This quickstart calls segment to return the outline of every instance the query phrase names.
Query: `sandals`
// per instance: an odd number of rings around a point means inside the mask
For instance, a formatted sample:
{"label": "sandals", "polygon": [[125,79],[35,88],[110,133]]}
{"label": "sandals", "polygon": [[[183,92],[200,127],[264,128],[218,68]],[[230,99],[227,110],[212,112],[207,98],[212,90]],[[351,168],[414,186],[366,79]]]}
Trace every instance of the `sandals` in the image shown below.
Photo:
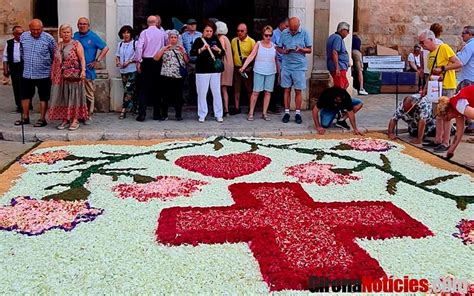
{"label": "sandals", "polygon": [[30,124],[30,119],[28,118],[24,119],[23,119],[15,121],[14,124],[16,126],[27,124]]}
{"label": "sandals", "polygon": [[69,123],[68,121],[64,121],[58,126],[57,127],[58,130],[63,130],[69,127]]}
{"label": "sandals", "polygon": [[266,121],[270,121],[271,120],[270,117],[265,114],[262,114],[262,119],[264,119]]}
{"label": "sandals", "polygon": [[121,112],[119,118],[120,119],[125,119],[126,117],[126,112]]}
{"label": "sandals", "polygon": [[43,127],[47,126],[47,124],[46,120],[40,119],[32,126],[37,127]]}
{"label": "sandals", "polygon": [[78,129],[80,125],[78,121],[75,122],[74,122],[69,126],[69,130],[74,131],[72,130],[76,130]]}
{"label": "sandals", "polygon": [[248,121],[254,121],[254,119],[253,115],[248,115],[247,118]]}

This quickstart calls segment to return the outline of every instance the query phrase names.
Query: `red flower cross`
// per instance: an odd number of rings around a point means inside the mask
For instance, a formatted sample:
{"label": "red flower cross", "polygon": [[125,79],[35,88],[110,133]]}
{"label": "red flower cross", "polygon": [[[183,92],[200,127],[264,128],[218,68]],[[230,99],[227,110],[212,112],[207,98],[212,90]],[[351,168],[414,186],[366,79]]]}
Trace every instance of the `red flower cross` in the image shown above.
{"label": "red flower cross", "polygon": [[259,264],[262,275],[272,291],[288,289],[308,289],[308,279],[311,275],[324,276],[330,279],[359,279],[366,275],[376,279],[386,274],[376,260],[372,257],[355,242],[355,238],[383,239],[408,236],[418,238],[433,235],[429,229],[389,202],[334,202],[328,203],[314,202],[298,183],[238,183],[228,186],[235,202],[233,206],[207,208],[177,207],[165,209],[161,212],[156,233],[158,241],[170,245],[191,244],[196,245],[200,243],[210,244],[247,242]]}

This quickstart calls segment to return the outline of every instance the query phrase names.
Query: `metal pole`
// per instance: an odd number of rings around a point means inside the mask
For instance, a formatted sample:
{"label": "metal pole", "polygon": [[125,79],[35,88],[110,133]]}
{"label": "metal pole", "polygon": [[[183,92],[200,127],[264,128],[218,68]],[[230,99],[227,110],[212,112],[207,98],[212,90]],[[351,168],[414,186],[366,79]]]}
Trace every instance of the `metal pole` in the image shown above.
{"label": "metal pole", "polygon": [[[399,86],[399,72],[395,72],[396,74],[396,103],[395,110],[397,110],[398,106],[398,102]],[[396,122],[396,129],[395,133],[397,137],[398,135],[398,119]]]}

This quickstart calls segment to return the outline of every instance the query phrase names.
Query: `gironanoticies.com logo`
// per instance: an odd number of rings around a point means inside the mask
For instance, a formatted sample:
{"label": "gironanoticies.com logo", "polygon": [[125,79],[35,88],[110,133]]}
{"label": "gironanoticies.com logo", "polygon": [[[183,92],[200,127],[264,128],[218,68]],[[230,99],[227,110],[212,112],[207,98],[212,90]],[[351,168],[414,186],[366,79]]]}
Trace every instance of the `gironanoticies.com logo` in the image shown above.
{"label": "gironanoticies.com logo", "polygon": [[432,280],[409,278],[407,275],[402,278],[394,278],[393,276],[380,278],[363,277],[362,279],[337,279],[333,280],[324,277],[313,276],[309,278],[309,289],[311,292],[326,293],[334,292],[335,293],[357,293],[361,292],[366,293],[450,293],[458,293],[461,295],[467,295],[470,289],[469,282],[463,279],[457,279],[453,277],[443,277]]}

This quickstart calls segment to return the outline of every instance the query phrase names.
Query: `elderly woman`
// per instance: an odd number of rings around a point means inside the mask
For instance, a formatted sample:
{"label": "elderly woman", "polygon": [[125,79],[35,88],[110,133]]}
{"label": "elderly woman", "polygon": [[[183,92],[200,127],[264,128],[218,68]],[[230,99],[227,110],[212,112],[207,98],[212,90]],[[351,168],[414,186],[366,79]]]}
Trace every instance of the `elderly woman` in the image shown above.
{"label": "elderly woman", "polygon": [[198,95],[198,122],[204,122],[208,112],[207,102],[206,98],[209,87],[211,88],[213,99],[214,114],[218,122],[223,122],[223,118],[222,101],[220,87],[221,81],[221,73],[224,69],[220,68],[216,68],[216,60],[220,59],[225,55],[225,51],[217,37],[214,34],[216,27],[214,23],[207,21],[204,25],[203,33],[202,37],[195,40],[192,46],[190,54],[197,57],[196,64],[196,84]]}
{"label": "elderly woman", "polygon": [[267,121],[271,119],[267,116],[267,112],[271,94],[273,90],[275,79],[275,75],[279,70],[276,53],[275,44],[271,42],[271,39],[273,34],[273,30],[271,26],[265,26],[262,31],[263,40],[256,43],[251,53],[239,71],[243,73],[249,64],[255,59],[253,71],[254,71],[253,92],[250,99],[250,106],[247,119],[250,121],[254,121],[254,112],[257,99],[260,92],[264,91],[263,111],[262,118]]}
{"label": "elderly woman", "polygon": [[450,122],[454,117],[456,121],[456,134],[452,143],[447,151],[447,158],[450,159],[454,154],[455,150],[461,141],[463,136],[465,123],[465,119],[474,119],[474,85],[473,85],[462,88],[457,94],[450,98],[445,96],[440,97],[437,107],[437,114],[441,115],[446,122]]}
{"label": "elderly woman", "polygon": [[223,58],[224,67],[224,71],[221,75],[221,90],[224,103],[224,117],[228,116],[228,100],[229,102],[228,88],[232,87],[233,77],[233,71],[234,67],[232,53],[231,44],[228,38],[225,36],[228,32],[227,26],[224,22],[218,21],[216,24],[216,31],[219,40],[226,54]]}
{"label": "elderly woman", "polygon": [[178,45],[179,36],[179,32],[175,29],[166,31],[168,35],[168,45],[164,47],[155,55],[154,59],[157,61],[162,60],[161,77],[164,86],[163,103],[161,106],[161,112],[164,121],[168,119],[168,105],[174,104],[176,120],[181,121],[182,119],[183,93],[184,78],[183,75],[185,75],[184,70],[188,61],[188,57],[183,46]]}
{"label": "elderly woman", "polygon": [[71,130],[75,130],[79,128],[79,120],[86,120],[88,117],[88,111],[84,88],[85,70],[86,66],[83,47],[79,41],[72,40],[72,27],[68,24],[62,24],[59,29],[60,36],[62,40],[57,46],[52,66],[51,79],[52,79],[51,98],[51,105],[49,111],[49,120],[62,120],[62,122],[57,128],[61,130],[68,128]]}
{"label": "elderly woman", "polygon": [[131,26],[125,25],[118,32],[119,37],[123,40],[118,43],[116,54],[116,65],[120,70],[124,91],[122,108],[119,119],[124,119],[126,116],[126,109],[132,110],[136,101],[135,93],[136,89],[137,71],[136,63],[134,60],[136,48],[136,41],[133,40],[133,30]]}

